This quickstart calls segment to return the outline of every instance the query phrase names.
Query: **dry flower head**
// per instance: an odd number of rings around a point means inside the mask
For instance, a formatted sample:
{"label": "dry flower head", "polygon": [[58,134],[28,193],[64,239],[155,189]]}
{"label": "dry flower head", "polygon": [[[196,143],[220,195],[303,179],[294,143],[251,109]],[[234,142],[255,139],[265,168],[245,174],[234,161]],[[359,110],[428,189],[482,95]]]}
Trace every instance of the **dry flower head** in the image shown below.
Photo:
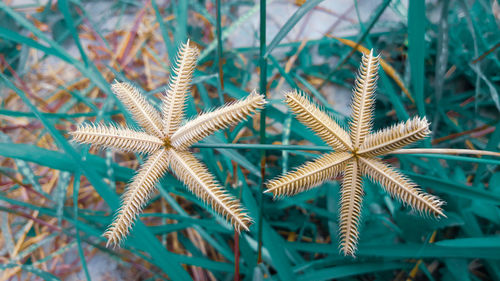
{"label": "dry flower head", "polygon": [[357,248],[363,196],[362,177],[365,176],[381,185],[384,190],[407,205],[423,214],[431,214],[435,216],[444,216],[441,206],[445,203],[435,196],[426,193],[410,180],[398,171],[378,158],[424,138],[430,133],[429,124],[425,117],[417,117],[382,130],[372,133],[373,114],[379,59],[372,51],[367,55],[363,56],[361,66],[357,75],[353,91],[352,110],[348,132],[343,128],[328,114],[324,112],[305,96],[295,91],[286,94],[286,102],[302,123],[310,128],[335,150],[307,163],[288,173],[268,182],[266,192],[272,193],[275,197],[290,196],[310,189],[328,180],[343,174],[340,205],[340,249],[346,255],[354,256]]}
{"label": "dry flower head", "polygon": [[188,189],[231,223],[236,231],[247,230],[252,222],[239,200],[224,190],[205,166],[188,150],[190,146],[216,131],[242,121],[264,106],[266,102],[264,96],[253,92],[243,100],[237,101],[201,115],[181,125],[184,116],[185,102],[189,90],[199,51],[196,47],[190,45],[189,41],[180,48],[167,91],[162,100],[161,113],[154,108],[137,89],[126,83],[116,83],[112,85],[113,92],[131,113],[134,119],[145,131],[138,131],[113,125],[96,124],[92,125],[80,125],[72,134],[74,141],[125,151],[150,154],[148,158],[127,188],[122,198],[122,203],[112,223],[104,235],[108,240],[108,245],[112,244],[117,245],[127,236],[134,222],[154,190],[154,186],[167,170],[171,171],[186,185]]}

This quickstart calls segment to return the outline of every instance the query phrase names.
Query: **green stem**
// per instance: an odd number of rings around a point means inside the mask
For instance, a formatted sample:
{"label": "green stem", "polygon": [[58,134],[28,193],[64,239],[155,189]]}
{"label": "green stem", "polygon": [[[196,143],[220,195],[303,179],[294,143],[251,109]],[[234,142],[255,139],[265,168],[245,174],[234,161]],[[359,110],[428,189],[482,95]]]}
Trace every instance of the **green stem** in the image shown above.
{"label": "green stem", "polygon": [[221,17],[221,5],[220,0],[216,0],[216,31],[217,41],[216,58],[218,62],[219,84],[218,83],[219,100],[221,104],[224,104],[223,94],[224,86],[223,73],[222,60],[223,48],[222,44]]}
{"label": "green stem", "polygon": [[[498,152],[481,150],[434,148],[412,148],[410,149],[401,149],[390,152],[391,155],[402,154],[413,155],[418,157],[437,158],[452,160],[474,162],[489,164],[500,165],[500,162],[496,160],[488,159],[454,156],[449,155],[458,155],[462,154],[464,155],[485,156],[500,157],[500,153]],[[191,146],[195,148],[226,149],[247,149],[267,151],[268,150],[290,150],[313,151],[322,151],[326,152],[333,151],[332,147],[326,146],[298,145],[283,145],[261,144],[231,144],[223,143],[215,144],[199,143]]]}
{"label": "green stem", "polygon": [[282,145],[260,144],[244,144],[230,143],[232,144],[224,143],[199,143],[192,146],[194,148],[200,148],[233,149],[243,149],[266,150],[289,150],[322,151],[333,151],[329,146],[318,146],[296,145]]}
{"label": "green stem", "polygon": [[[267,61],[265,57],[266,49],[266,0],[260,0],[260,52],[259,56],[260,76],[260,93],[266,95],[267,91]],[[259,204],[258,233],[258,258],[257,263],[262,262],[262,241],[263,219],[263,192],[260,192]],[[260,144],[263,145],[266,143],[266,109],[264,108],[260,114]],[[261,191],[265,190],[264,189],[266,161],[266,150],[261,150],[261,159],[260,163],[261,171],[261,181],[260,185]]]}

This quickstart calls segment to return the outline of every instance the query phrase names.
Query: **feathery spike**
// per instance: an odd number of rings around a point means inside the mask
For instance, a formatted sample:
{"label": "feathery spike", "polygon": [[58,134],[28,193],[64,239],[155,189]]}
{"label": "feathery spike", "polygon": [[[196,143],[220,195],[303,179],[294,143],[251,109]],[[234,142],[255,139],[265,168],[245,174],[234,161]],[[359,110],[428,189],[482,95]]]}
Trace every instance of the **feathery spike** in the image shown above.
{"label": "feathery spike", "polygon": [[139,90],[127,83],[124,82],[120,83],[116,83],[112,84],[111,89],[129,111],[138,124],[147,132],[161,138],[163,134],[161,129],[162,125],[160,116],[157,110],[146,100],[144,96],[140,94]]}
{"label": "feathery spike", "polygon": [[208,172],[207,168],[188,151],[178,151],[171,149],[171,168],[178,178],[184,182],[188,189],[216,212],[228,220],[238,233],[243,229],[248,230],[252,222],[251,218],[247,214],[238,199],[226,192],[216,181],[212,175]]}
{"label": "feathery spike", "polygon": [[171,74],[169,85],[166,93],[163,98],[162,106],[163,126],[163,132],[166,137],[170,137],[177,129],[181,122],[184,114],[185,102],[186,96],[191,84],[192,75],[195,69],[196,64],[199,51],[196,47],[192,46],[188,39],[187,43],[182,45],[179,50],[177,57],[176,67],[171,68],[174,73]]}
{"label": "feathery spike", "polygon": [[375,99],[374,94],[376,87],[379,57],[374,57],[372,49],[368,55],[363,55],[362,63],[355,81],[355,85],[353,91],[353,98],[351,106],[352,110],[352,114],[350,122],[350,134],[354,149],[358,149],[362,144],[365,138],[370,132],[373,120],[373,112]]}
{"label": "feathery spike", "polygon": [[393,197],[395,197],[405,204],[410,206],[419,212],[425,214],[432,214],[436,216],[444,216],[441,206],[445,203],[438,198],[424,192],[414,183],[408,179],[389,165],[376,158],[360,158],[361,165],[363,174],[369,177],[373,181],[378,183]]}
{"label": "feathery spike", "polygon": [[266,183],[267,190],[263,191],[267,193],[270,192],[276,197],[283,196],[291,196],[303,192],[319,185],[325,181],[333,178],[339,175],[342,171],[348,159],[349,159],[353,156],[346,152],[334,152],[325,155],[312,161],[306,163],[295,170]]}
{"label": "feathery spike", "polygon": [[104,234],[104,236],[108,239],[107,246],[112,245],[118,245],[127,236],[137,217],[142,211],[142,209],[150,197],[154,189],[155,184],[163,175],[167,171],[169,162],[168,159],[168,151],[164,149],[161,149],[152,154],[144,164],[128,186],[126,191],[122,197],[122,201],[121,206],[117,212],[112,224]]}
{"label": "feathery spike", "polygon": [[379,131],[373,134],[368,135],[357,153],[366,157],[370,157],[387,154],[393,151],[418,141],[430,134],[429,125],[426,118],[416,117]]}
{"label": "feathery spike", "polygon": [[286,101],[289,106],[296,115],[298,120],[318,134],[322,139],[336,151],[352,150],[352,143],[348,133],[339,125],[335,122],[331,116],[321,110],[303,94],[296,91],[285,94]]}
{"label": "feathery spike", "polygon": [[348,163],[347,166],[342,184],[341,192],[340,213],[339,223],[340,231],[340,248],[344,255],[348,255],[355,256],[359,235],[358,227],[360,223],[361,217],[363,193],[361,173],[359,167],[358,161],[354,159]]}
{"label": "feathery spike", "polygon": [[115,125],[106,126],[102,124],[82,124],[78,126],[76,130],[70,133],[73,137],[73,140],[78,142],[116,149],[118,150],[125,151],[143,153],[150,153],[159,149],[163,144],[162,140],[155,136],[142,132],[119,127]]}
{"label": "feathery spike", "polygon": [[181,150],[185,149],[209,135],[219,130],[227,127],[233,124],[240,122],[260,109],[266,104],[265,96],[257,94],[255,91],[244,99],[221,107],[213,111],[202,114],[188,122],[172,135],[172,145],[177,149]]}

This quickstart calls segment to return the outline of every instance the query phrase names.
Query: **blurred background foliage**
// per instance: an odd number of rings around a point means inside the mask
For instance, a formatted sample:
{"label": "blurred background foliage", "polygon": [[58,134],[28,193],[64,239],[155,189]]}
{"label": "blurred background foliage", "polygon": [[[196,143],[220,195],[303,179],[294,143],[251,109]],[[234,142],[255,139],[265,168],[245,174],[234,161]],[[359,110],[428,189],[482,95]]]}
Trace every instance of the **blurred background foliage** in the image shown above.
{"label": "blurred background foliage", "polygon": [[[114,79],[135,83],[155,106],[168,82],[170,64],[180,43],[190,38],[202,51],[188,104],[188,117],[264,87],[271,102],[265,111],[266,144],[324,145],[320,139],[295,120],[281,100],[285,91],[296,87],[306,92],[343,123],[349,112],[349,96],[361,55],[353,47],[373,48],[386,63],[379,77],[375,127],[384,127],[417,114],[427,117],[432,123],[433,137],[421,143],[420,147],[499,150],[500,132],[500,51],[500,6],[497,0],[415,1],[313,1],[150,1],[8,0],[0,3],[0,164],[0,273],[2,280],[42,279],[47,280],[229,280],[237,277],[246,280],[500,280],[500,175],[497,158],[436,155],[399,155],[386,158],[423,187],[447,201],[445,219],[437,220],[419,216],[367,182],[358,258],[339,255],[337,229],[339,184],[335,179],[301,195],[277,201],[260,193],[263,179],[260,172],[259,116],[206,139],[194,150],[222,184],[241,199],[256,221],[251,230],[236,237],[230,227],[207,208],[170,175],[164,177],[132,234],[120,249],[106,249],[102,235],[119,203],[119,196],[143,158],[132,154],[98,150],[69,142],[68,132],[81,122],[134,122],[112,94],[109,85]],[[265,179],[290,170],[321,152],[311,151],[268,149]],[[241,143],[240,149],[212,149],[220,143]],[[266,21],[258,22],[264,6],[267,10]],[[267,41],[263,41],[259,27],[266,29]],[[261,259],[258,249],[262,241]]]}

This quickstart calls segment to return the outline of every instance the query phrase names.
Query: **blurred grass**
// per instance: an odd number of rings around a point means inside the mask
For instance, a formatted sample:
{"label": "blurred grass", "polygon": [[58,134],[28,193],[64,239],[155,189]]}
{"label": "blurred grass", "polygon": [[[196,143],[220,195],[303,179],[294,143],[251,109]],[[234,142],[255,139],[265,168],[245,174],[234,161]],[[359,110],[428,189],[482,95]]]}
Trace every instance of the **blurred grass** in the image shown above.
{"label": "blurred grass", "polygon": [[[203,49],[200,65],[195,74],[193,95],[188,101],[188,117],[228,100],[248,95],[254,85],[267,90],[272,104],[258,117],[206,139],[199,147],[199,155],[222,184],[239,194],[257,223],[240,237],[240,277],[245,280],[309,280],[350,279],[403,280],[409,277],[419,280],[500,280],[500,209],[500,175],[497,158],[400,154],[390,158],[414,180],[449,203],[445,208],[448,218],[438,221],[417,216],[372,185],[367,183],[359,256],[355,259],[340,256],[337,245],[338,181],[332,181],[301,195],[275,202],[260,192],[262,182],[311,158],[325,144],[282,108],[282,89],[301,88],[342,121],[346,117],[328,103],[342,97],[331,86],[349,92],[360,57],[355,48],[374,48],[388,65],[381,72],[374,126],[382,127],[418,113],[433,121],[433,138],[422,146],[499,150],[500,122],[498,95],[500,78],[498,1],[445,1],[437,3],[410,1],[409,8],[401,1],[380,1],[371,15],[362,15],[358,1],[351,3],[358,20],[325,9],[321,1],[295,1],[296,9],[274,33],[264,36],[276,11],[269,2],[177,1],[111,2],[105,15],[121,19],[110,30],[85,2],[62,0],[53,3],[16,6],[8,1],[0,3],[1,102],[0,107],[0,230],[0,273],[4,279],[36,276],[48,280],[64,279],[74,273],[89,281],[94,276],[92,260],[98,252],[120,267],[130,279],[199,279],[226,280],[234,277],[234,236],[230,227],[208,209],[169,174],[158,185],[159,193],[153,199],[122,249],[106,249],[101,235],[110,221],[126,182],[130,180],[141,157],[124,153],[111,154],[70,143],[67,133],[79,122],[100,120],[133,123],[131,117],[112,95],[109,84],[114,79],[130,81],[143,88],[152,104],[158,105],[160,94],[168,82],[169,66],[179,43],[189,38]],[[297,31],[315,22],[314,13],[327,13],[349,23],[352,35],[339,41],[335,28],[317,40]],[[241,27],[257,17],[260,9],[261,31],[250,34],[256,45],[232,49],[231,40]],[[316,151],[285,150],[279,146],[257,152],[258,144],[316,145]],[[264,174],[260,172],[261,158],[266,157]],[[238,18],[234,12],[240,9],[245,16]],[[395,20],[382,16],[391,11]],[[261,263],[257,262],[261,242]]]}

